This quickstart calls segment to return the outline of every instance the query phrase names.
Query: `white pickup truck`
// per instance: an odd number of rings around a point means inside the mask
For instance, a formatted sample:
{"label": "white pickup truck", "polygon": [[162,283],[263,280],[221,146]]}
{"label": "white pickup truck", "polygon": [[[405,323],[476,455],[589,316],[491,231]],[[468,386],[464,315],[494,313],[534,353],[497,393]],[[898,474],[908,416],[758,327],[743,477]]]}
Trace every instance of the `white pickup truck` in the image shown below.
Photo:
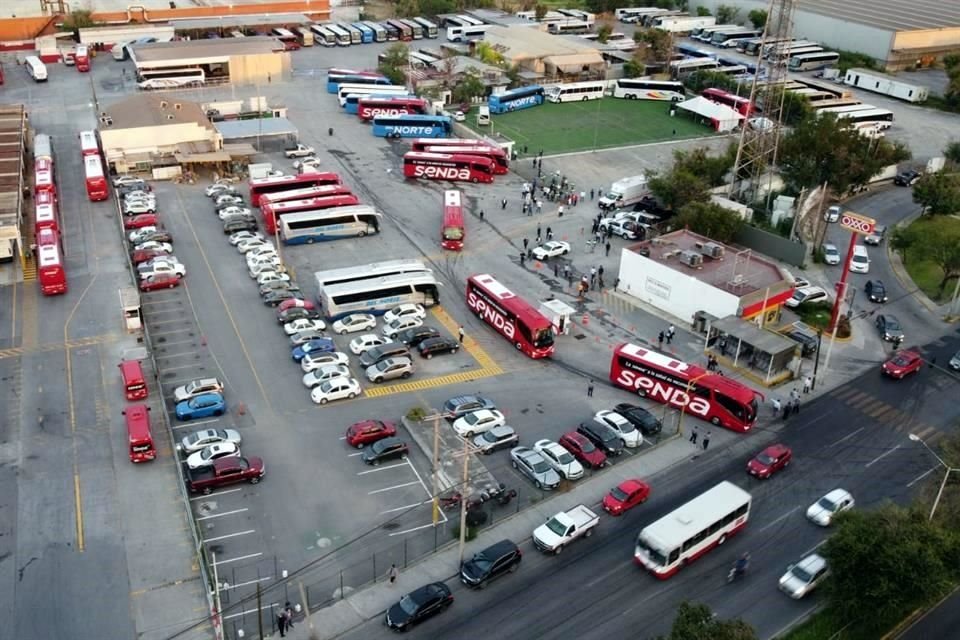
{"label": "white pickup truck", "polygon": [[592,530],[599,522],[599,517],[587,507],[582,504],[572,509],[556,514],[533,532],[533,540],[536,547],[542,551],[550,553],[559,554],[565,546],[580,537],[588,537],[592,534]]}
{"label": "white pickup truck", "polygon": [[301,144],[298,144],[294,147],[285,149],[284,153],[287,158],[304,157],[314,155],[315,151],[313,147]]}

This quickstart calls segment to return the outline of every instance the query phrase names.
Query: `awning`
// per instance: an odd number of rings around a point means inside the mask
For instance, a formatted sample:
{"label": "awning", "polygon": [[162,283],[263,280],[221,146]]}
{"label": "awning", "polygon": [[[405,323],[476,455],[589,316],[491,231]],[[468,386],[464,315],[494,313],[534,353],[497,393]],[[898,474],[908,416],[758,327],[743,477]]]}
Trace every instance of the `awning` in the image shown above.
{"label": "awning", "polygon": [[566,73],[571,73],[580,72],[585,67],[600,65],[605,65],[604,61],[602,57],[599,53],[587,53],[581,54],[550,56],[544,59],[544,63]]}
{"label": "awning", "polygon": [[250,143],[235,143],[233,144],[224,144],[222,150],[227,153],[233,158],[244,158],[255,155],[259,153]]}
{"label": "awning", "polygon": [[231,161],[231,155],[223,151],[216,151],[212,152],[188,153],[174,152],[174,158],[179,163],[204,163],[227,162]]}

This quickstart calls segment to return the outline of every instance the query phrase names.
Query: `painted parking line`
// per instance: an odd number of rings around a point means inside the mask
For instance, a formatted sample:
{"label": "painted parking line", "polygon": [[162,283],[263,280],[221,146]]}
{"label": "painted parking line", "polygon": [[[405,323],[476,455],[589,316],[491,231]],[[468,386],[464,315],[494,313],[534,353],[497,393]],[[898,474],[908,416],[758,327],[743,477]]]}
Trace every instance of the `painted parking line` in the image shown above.
{"label": "painted parking line", "polygon": [[865,464],[865,468],[868,468],[885,457],[889,455],[900,448],[900,445],[896,445],[890,449],[869,462]]}
{"label": "painted parking line", "polygon": [[355,457],[363,455],[363,452],[361,451],[359,452],[357,452],[348,454],[348,457]]}
{"label": "painted parking line", "polygon": [[[475,359],[482,369],[500,369],[499,365],[484,351],[474,339],[467,337],[464,341],[464,349]],[[459,330],[460,325],[441,307],[438,306],[431,309],[431,312],[437,321],[453,335],[457,335]]]}
{"label": "painted parking line", "polygon": [[247,530],[245,531],[237,532],[216,537],[205,539],[202,541],[205,543],[209,543],[231,538],[249,534],[253,533],[257,530]]}
{"label": "painted parking line", "polygon": [[263,555],[262,551],[254,554],[249,554],[247,555],[225,560],[221,560],[214,563],[216,567],[217,566],[225,564],[232,563],[262,556]]}
{"label": "painted parking line", "polygon": [[940,468],[938,465],[937,467],[933,467],[927,471],[917,477],[906,485],[907,487],[911,487],[915,484],[920,481],[927,476]]}
{"label": "painted parking line", "polygon": [[369,470],[361,472],[357,472],[357,475],[365,475],[382,471],[389,470],[395,468],[406,466],[406,462],[402,463],[379,467]]}
{"label": "painted parking line", "polygon": [[[163,342],[161,346],[164,347],[178,346],[180,345],[187,344],[196,345],[197,339],[189,338],[183,340]],[[173,333],[178,333],[176,332],[170,332]]]}
{"label": "painted parking line", "polygon": [[[389,534],[389,537],[393,537],[410,533],[424,529],[434,527],[434,525],[431,521],[431,523],[395,532]],[[442,523],[446,523],[448,520],[441,510],[439,514],[442,518]]]}
{"label": "painted parking line", "polygon": [[401,488],[403,488],[419,484],[420,483],[416,480],[409,482],[391,486],[371,491],[368,492],[368,495],[373,495]]}
{"label": "painted parking line", "polygon": [[176,429],[177,428],[192,427],[219,422],[219,421],[223,416],[219,418],[215,418],[203,420],[193,421],[188,421],[172,425],[172,428]]}
{"label": "painted parking line", "polygon": [[422,391],[460,383],[470,382],[480,379],[498,376],[505,372],[498,367],[464,372],[409,382],[366,389],[364,394],[368,397],[382,397],[395,394]]}
{"label": "painted parking line", "polygon": [[275,579],[269,576],[259,578],[236,584],[231,584],[223,583],[227,586],[221,586],[220,589],[221,592],[233,589],[241,588],[252,585],[263,582]]}
{"label": "painted parking line", "polygon": [[249,510],[248,508],[243,508],[225,512],[196,518],[197,522],[207,520],[243,513]]}
{"label": "painted parking line", "polygon": [[382,515],[408,510],[416,507],[425,505],[432,504],[432,499],[424,501],[387,510],[379,512],[381,516]]}
{"label": "painted parking line", "polygon": [[198,496],[191,498],[190,497],[190,501],[209,500],[213,496],[219,497],[225,495],[229,493],[233,493],[243,491],[239,487],[234,489],[229,489],[221,491],[214,492],[210,494]]}

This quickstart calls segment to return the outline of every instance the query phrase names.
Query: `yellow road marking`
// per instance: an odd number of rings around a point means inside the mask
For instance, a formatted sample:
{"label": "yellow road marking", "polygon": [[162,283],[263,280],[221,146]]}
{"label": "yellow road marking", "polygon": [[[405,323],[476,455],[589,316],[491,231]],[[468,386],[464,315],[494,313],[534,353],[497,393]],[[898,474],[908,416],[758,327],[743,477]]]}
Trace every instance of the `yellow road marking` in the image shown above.
{"label": "yellow road marking", "polygon": [[79,473],[74,473],[74,492],[75,502],[76,522],[77,544],[79,551],[84,551],[84,533],[80,483]]}
{"label": "yellow road marking", "polygon": [[481,369],[442,376],[422,380],[366,389],[365,395],[369,397],[377,397],[422,390],[473,381],[477,379],[492,377],[504,373],[497,367],[496,369]]}
{"label": "yellow road marking", "polygon": [[[66,349],[103,344],[117,341],[122,337],[118,334],[108,334],[75,339],[59,343],[46,343],[38,345],[35,344],[35,331],[31,332],[34,336],[28,337],[24,328],[23,346],[0,350],[0,359],[19,357],[27,354],[60,351]],[[28,340],[32,340],[34,344],[31,346],[27,344]],[[35,326],[35,322],[30,323]]]}

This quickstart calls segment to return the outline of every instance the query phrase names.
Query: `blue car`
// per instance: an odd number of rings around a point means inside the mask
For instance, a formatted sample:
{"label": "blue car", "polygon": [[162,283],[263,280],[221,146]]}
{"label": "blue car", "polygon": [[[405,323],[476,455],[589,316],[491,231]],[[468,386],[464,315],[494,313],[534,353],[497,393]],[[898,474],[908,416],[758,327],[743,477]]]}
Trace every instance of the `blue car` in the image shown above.
{"label": "blue car", "polygon": [[190,420],[198,418],[204,418],[212,416],[220,416],[226,412],[226,406],[224,398],[220,393],[205,393],[188,400],[177,403],[176,408],[176,415],[179,420]]}
{"label": "blue car", "polygon": [[302,360],[306,354],[313,353],[332,352],[336,351],[336,347],[332,339],[328,338],[318,338],[296,347],[292,351],[292,356],[293,360],[298,362]]}

